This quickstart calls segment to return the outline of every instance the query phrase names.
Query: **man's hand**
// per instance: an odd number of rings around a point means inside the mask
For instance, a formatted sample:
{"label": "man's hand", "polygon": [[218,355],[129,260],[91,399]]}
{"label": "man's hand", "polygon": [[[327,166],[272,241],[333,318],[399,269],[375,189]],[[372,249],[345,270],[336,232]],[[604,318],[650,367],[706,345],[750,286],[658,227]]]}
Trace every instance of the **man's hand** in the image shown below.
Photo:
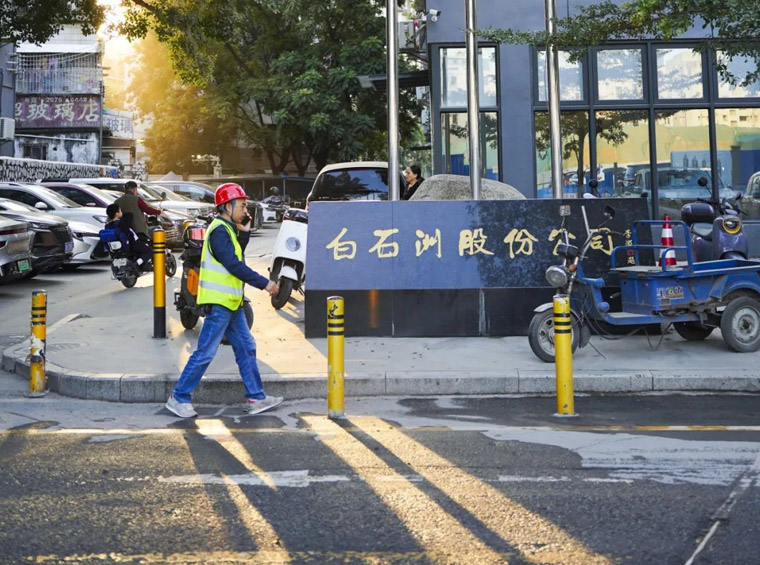
{"label": "man's hand", "polygon": [[277,283],[273,281],[270,280],[265,289],[270,295],[270,296],[274,296],[278,294],[279,292],[279,287]]}
{"label": "man's hand", "polygon": [[246,216],[249,220],[245,223],[237,223],[236,225],[239,231],[248,232],[250,232],[251,226],[252,224],[250,216],[249,217],[247,213]]}

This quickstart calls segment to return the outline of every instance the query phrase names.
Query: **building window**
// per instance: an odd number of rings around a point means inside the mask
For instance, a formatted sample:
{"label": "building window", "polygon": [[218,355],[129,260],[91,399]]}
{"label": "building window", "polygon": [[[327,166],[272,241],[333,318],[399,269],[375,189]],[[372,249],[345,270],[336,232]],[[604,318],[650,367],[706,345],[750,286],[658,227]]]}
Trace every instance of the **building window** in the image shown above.
{"label": "building window", "polygon": [[[582,101],[584,97],[583,86],[583,70],[581,62],[571,63],[569,60],[569,53],[560,51],[558,54],[559,64],[559,79],[560,101]],[[548,101],[547,88],[546,51],[537,51],[537,60],[538,98],[539,102],[544,102]]]}
{"label": "building window", "polygon": [[[741,208],[752,219],[760,219],[760,149],[760,108],[741,108],[737,109],[715,109],[715,116],[718,165],[720,179],[725,186],[742,193]],[[738,113],[739,124],[735,122]]]}
{"label": "building window", "polygon": [[[441,76],[441,108],[462,108],[467,106],[466,48],[442,48],[440,52],[441,56],[440,68]],[[479,103],[482,107],[497,107],[496,51],[495,47],[483,47],[478,50],[478,69]]]}
{"label": "building window", "polygon": [[[468,132],[468,119],[466,113],[453,113],[447,112],[441,114],[443,161],[444,173],[469,176],[470,171]],[[496,112],[481,112],[480,117],[480,140],[482,169],[481,173],[483,177],[495,180],[499,180],[498,158],[499,154],[498,131],[498,121]]]}
{"label": "building window", "polygon": [[45,160],[47,159],[47,145],[31,145],[27,144],[23,146],[23,157],[25,158]]}
{"label": "building window", "polygon": [[599,100],[644,100],[642,49],[605,49],[597,52],[596,56],[597,70],[597,91]]}
{"label": "building window", "polygon": [[[567,196],[572,197],[584,192],[587,181],[587,175],[590,166],[589,129],[589,114],[585,111],[562,112],[560,129],[562,134],[563,160],[563,193]],[[537,178],[537,198],[552,198],[551,159],[551,146],[550,141],[549,118],[547,111],[535,112],[535,139]]]}
{"label": "building window", "polygon": [[[708,109],[692,109],[690,110],[657,110],[656,115],[656,148],[658,164],[656,182],[660,215],[668,215],[674,219],[680,219],[680,211],[683,204],[694,201],[698,198],[710,198],[712,189],[711,159],[708,122],[709,118]],[[636,190],[647,193],[651,197],[654,181],[649,170],[638,172],[635,180]],[[727,196],[725,185],[719,177],[719,196]],[[707,186],[702,188],[699,184],[700,177],[707,181]]]}
{"label": "building window", "polygon": [[702,63],[702,55],[690,48],[656,48],[657,70],[657,91],[659,99],[700,99],[704,97]]}
{"label": "building window", "polygon": [[753,59],[749,59],[742,57],[736,57],[730,59],[722,53],[718,51],[717,56],[717,62],[718,66],[725,66],[727,69],[737,80],[736,84],[731,84],[718,74],[718,94],[720,98],[741,98],[760,97],[760,81],[755,81],[745,86],[740,85],[746,76],[757,68],[757,62]]}
{"label": "building window", "polygon": [[597,178],[599,194],[603,197],[641,197],[641,193],[634,190],[634,182],[637,171],[650,169],[649,138],[649,112],[645,110],[607,110],[596,112],[596,144]]}

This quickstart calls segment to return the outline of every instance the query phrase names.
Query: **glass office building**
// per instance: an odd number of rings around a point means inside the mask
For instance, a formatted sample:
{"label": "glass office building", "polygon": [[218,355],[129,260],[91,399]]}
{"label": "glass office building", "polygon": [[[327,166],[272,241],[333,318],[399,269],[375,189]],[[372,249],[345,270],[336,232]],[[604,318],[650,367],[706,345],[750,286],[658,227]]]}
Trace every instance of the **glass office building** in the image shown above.
{"label": "glass office building", "polygon": [[[706,31],[694,28],[681,39],[667,43],[648,41],[617,43],[592,48],[578,61],[572,61],[568,53],[560,52],[560,87],[563,152],[563,193],[572,198],[589,191],[589,181],[596,179],[600,196],[620,198],[648,198],[655,218],[666,213],[677,219],[682,204],[713,193],[721,197],[743,192],[744,206],[754,218],[760,217],[760,82],[741,87],[722,80],[715,67],[722,53],[699,49],[699,39]],[[522,45],[497,45],[479,42],[479,88],[483,176],[511,184],[529,198],[551,197],[551,173],[546,84],[546,59],[544,50]],[[442,11],[436,22],[427,21],[428,52],[430,56],[433,172],[469,175],[464,34],[464,6],[461,0],[427,0],[428,8]],[[535,0],[477,0],[478,26],[544,30],[543,3]],[[754,68],[755,61],[732,60],[728,68],[739,76]],[[558,17],[574,12],[575,2],[557,2]],[[707,180],[707,189],[699,185],[699,178]]]}

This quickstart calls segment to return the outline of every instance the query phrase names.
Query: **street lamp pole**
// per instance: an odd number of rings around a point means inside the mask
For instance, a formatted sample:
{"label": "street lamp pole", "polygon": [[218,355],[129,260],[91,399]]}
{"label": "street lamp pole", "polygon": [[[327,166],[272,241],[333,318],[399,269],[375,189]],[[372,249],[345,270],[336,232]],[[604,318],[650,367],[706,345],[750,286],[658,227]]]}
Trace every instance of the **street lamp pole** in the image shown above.
{"label": "street lamp pole", "polygon": [[[563,167],[561,133],[559,79],[558,71],[559,65],[557,47],[551,43],[546,47],[546,61],[548,93],[550,134],[552,186],[552,193],[554,198],[563,198],[563,184],[562,180]],[[555,0],[545,0],[545,12],[546,30],[552,38],[555,33],[555,25],[556,13]],[[579,186],[581,186],[581,179],[579,179]]]}
{"label": "street lamp pole", "polygon": [[468,107],[468,128],[471,196],[473,200],[479,200],[481,196],[481,165],[479,113],[478,50],[476,32],[477,25],[475,0],[465,0],[466,16],[466,51]]}
{"label": "street lamp pole", "polygon": [[387,118],[388,132],[388,182],[390,201],[400,200],[399,155],[399,94],[398,71],[398,43],[397,34],[398,10],[396,0],[386,0],[386,7],[387,20],[386,25],[387,59],[387,78],[388,114]]}

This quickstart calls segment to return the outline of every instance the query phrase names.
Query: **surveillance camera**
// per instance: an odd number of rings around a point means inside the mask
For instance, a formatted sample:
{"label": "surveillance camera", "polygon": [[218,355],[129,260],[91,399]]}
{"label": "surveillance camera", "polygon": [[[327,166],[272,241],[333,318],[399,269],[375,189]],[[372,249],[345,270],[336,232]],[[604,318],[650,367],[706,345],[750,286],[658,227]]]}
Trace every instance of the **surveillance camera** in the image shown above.
{"label": "surveillance camera", "polygon": [[439,10],[432,9],[428,11],[428,13],[432,22],[437,22],[439,15],[440,17],[441,11]]}

